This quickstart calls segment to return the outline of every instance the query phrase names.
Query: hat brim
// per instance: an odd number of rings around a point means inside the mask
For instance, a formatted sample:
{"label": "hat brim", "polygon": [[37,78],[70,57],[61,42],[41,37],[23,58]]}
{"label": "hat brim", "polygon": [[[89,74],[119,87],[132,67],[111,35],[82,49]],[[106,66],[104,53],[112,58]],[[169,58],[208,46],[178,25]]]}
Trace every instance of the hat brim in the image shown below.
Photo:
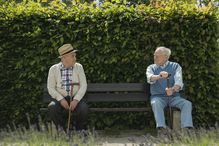
{"label": "hat brim", "polygon": [[58,58],[62,58],[63,56],[72,52],[75,53],[79,51],[77,50],[72,50],[64,54],[59,56]]}

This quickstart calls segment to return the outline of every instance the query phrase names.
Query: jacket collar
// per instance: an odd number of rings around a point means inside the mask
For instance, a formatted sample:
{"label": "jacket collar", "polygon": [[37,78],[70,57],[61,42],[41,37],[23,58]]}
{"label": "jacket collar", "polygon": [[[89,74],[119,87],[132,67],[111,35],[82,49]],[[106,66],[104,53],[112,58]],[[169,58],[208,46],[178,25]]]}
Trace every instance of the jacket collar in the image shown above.
{"label": "jacket collar", "polygon": [[157,65],[157,66],[162,68],[163,70],[169,63],[169,61],[167,61],[163,64],[165,65],[160,66],[162,65]]}

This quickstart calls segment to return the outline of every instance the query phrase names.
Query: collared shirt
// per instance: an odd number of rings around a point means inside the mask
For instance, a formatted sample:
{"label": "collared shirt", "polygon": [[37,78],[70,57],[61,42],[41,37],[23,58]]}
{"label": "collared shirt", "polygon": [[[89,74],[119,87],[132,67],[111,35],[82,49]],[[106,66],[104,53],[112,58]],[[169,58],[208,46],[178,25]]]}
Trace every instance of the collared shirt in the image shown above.
{"label": "collared shirt", "polygon": [[[182,71],[182,69],[180,65],[179,66],[176,70],[176,72],[174,76],[175,85],[179,85],[181,88],[182,90],[183,86]],[[146,73],[147,77],[147,81],[149,84],[153,84],[157,81],[151,81],[151,78],[154,74],[153,70],[151,69],[153,68],[148,67]],[[169,61],[168,61],[162,66],[160,66],[156,64],[156,66],[158,66],[162,68],[163,69],[168,65]]]}
{"label": "collared shirt", "polygon": [[73,82],[72,81],[73,67],[67,68],[65,68],[63,64],[61,64],[61,68],[60,69],[61,73],[62,87],[67,91],[68,95],[70,95],[71,87],[71,85],[69,85]]}

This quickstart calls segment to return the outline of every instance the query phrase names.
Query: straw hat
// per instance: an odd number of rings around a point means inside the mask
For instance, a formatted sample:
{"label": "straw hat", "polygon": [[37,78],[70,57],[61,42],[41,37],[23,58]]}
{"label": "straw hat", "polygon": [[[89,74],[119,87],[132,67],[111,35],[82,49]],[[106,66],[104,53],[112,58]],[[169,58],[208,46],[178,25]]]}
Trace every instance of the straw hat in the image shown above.
{"label": "straw hat", "polygon": [[57,58],[62,58],[62,56],[71,52],[77,52],[77,50],[74,50],[73,46],[70,44],[65,44],[59,48],[58,51],[60,56]]}

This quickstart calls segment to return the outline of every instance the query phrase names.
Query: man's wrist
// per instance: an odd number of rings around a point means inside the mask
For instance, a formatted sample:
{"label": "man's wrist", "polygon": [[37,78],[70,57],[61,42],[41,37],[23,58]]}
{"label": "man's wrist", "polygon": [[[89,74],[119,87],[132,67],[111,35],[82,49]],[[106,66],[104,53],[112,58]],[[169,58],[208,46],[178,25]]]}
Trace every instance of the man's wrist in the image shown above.
{"label": "man's wrist", "polygon": [[177,87],[173,86],[172,89],[173,92],[179,92],[179,89]]}
{"label": "man's wrist", "polygon": [[153,81],[160,80],[161,79],[160,75],[153,75]]}
{"label": "man's wrist", "polygon": [[158,77],[158,79],[162,79],[163,78],[161,74],[159,74]]}
{"label": "man's wrist", "polygon": [[172,92],[176,92],[176,91],[174,87],[172,87]]}
{"label": "man's wrist", "polygon": [[74,99],[72,100],[78,103],[79,101],[76,99]]}
{"label": "man's wrist", "polygon": [[150,82],[156,82],[154,81],[158,80],[162,78],[158,75],[152,75],[150,78]]}

